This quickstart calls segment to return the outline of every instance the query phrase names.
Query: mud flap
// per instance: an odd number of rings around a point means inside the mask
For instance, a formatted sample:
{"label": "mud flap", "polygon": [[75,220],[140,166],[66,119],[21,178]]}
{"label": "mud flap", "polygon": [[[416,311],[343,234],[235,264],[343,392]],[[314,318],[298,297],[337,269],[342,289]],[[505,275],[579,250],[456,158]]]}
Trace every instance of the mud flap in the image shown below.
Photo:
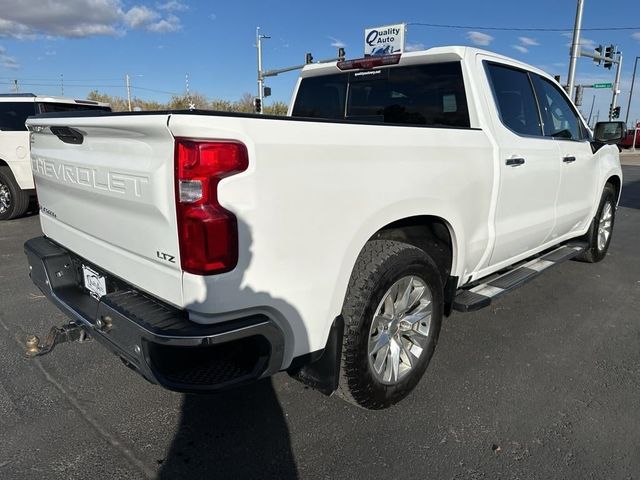
{"label": "mud flap", "polygon": [[340,371],[341,354],[344,331],[344,319],[339,315],[333,322],[325,348],[321,351],[297,359],[288,370],[290,376],[308,386],[317,390],[326,395],[331,395],[338,387]]}

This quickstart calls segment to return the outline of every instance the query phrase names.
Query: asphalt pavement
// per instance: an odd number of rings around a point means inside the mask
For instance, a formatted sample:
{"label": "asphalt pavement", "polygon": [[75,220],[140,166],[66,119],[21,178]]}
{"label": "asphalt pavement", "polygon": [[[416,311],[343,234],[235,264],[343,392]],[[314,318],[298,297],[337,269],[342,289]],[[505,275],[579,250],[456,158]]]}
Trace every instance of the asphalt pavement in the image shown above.
{"label": "asphalt pavement", "polygon": [[67,319],[44,298],[28,278],[22,242],[40,233],[37,215],[0,224],[0,479],[241,479],[248,478],[523,479],[550,478],[595,479],[640,479],[640,166],[625,166],[625,184],[609,255],[600,264],[565,262],[486,309],[470,314],[456,314],[445,320],[436,352],[425,376],[413,394],[390,410],[373,412],[359,409],[314,391],[283,374],[251,386],[216,396],[190,396],[169,392],[145,382],[95,342],[59,345],[52,354],[34,360],[23,358],[21,344],[28,333],[45,333],[51,325],[64,323]]}

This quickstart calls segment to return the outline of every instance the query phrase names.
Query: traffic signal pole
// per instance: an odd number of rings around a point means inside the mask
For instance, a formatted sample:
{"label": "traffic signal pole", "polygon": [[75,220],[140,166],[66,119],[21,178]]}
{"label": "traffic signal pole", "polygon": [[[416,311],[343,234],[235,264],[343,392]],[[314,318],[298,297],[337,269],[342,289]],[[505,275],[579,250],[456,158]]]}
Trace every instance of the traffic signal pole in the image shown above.
{"label": "traffic signal pole", "polygon": [[[605,68],[610,69],[613,64],[617,65],[614,84],[606,84],[607,86],[612,88],[612,100],[609,111],[609,120],[612,120],[614,111],[616,110],[618,97],[620,92],[620,84],[621,68],[623,57],[614,45],[607,46],[605,49],[602,45],[595,49],[597,53],[592,53],[582,48],[577,55],[591,58],[598,64],[604,63]],[[602,88],[605,84],[596,84],[591,86],[597,88]]]}
{"label": "traffic signal pole", "polygon": [[269,39],[270,37],[260,34],[260,27],[256,27],[256,45],[257,51],[258,73],[257,79],[258,87],[258,96],[256,97],[258,101],[259,108],[256,108],[257,112],[258,113],[262,114],[263,107],[264,93],[264,77],[262,63],[262,39]]}
{"label": "traffic signal pole", "polygon": [[571,99],[575,97],[573,92],[575,81],[577,61],[580,56],[580,38],[584,4],[584,0],[578,0],[571,50],[569,70],[568,74],[567,93]]}
{"label": "traffic signal pole", "polygon": [[622,54],[618,53],[618,58],[616,74],[613,89],[612,99],[609,120],[612,121],[612,114],[616,107],[618,98],[620,91],[620,81],[622,61],[623,59]]}

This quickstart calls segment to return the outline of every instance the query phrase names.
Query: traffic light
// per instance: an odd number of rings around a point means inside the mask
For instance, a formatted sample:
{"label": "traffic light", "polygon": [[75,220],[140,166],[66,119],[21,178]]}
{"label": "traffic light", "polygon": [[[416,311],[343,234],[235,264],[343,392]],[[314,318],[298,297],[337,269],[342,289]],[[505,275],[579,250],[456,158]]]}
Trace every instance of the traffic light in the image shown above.
{"label": "traffic light", "polygon": [[609,113],[609,119],[612,119],[613,117],[613,106],[614,105],[610,104]]}
{"label": "traffic light", "polygon": [[619,106],[618,106],[614,108],[612,114],[612,118],[615,119],[619,118],[620,116],[621,107]]}
{"label": "traffic light", "polygon": [[339,47],[338,50],[338,58],[343,59],[345,59],[346,55],[345,50],[343,47]]}
{"label": "traffic light", "polygon": [[605,48],[605,56],[606,58],[604,62],[604,68],[611,69],[613,64],[612,62],[607,60],[608,59],[612,59],[615,53],[615,47],[614,45],[610,45]]}
{"label": "traffic light", "polygon": [[[603,45],[600,45],[594,49],[597,55],[602,56],[603,54],[604,49]],[[602,59],[595,59],[594,57],[593,61],[599,65],[601,65],[602,61]]]}
{"label": "traffic light", "polygon": [[254,97],[254,102],[255,112],[258,113],[262,113],[262,102],[260,98],[256,97],[255,99]]}
{"label": "traffic light", "polygon": [[311,53],[306,53],[305,56],[305,64],[309,64],[313,63],[313,57]]}

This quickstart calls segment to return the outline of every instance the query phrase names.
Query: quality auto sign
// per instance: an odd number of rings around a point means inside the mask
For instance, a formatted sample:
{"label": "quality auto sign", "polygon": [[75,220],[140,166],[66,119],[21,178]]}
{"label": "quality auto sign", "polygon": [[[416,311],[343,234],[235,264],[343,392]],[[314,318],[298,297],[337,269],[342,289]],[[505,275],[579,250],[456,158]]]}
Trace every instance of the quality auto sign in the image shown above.
{"label": "quality auto sign", "polygon": [[405,35],[405,23],[400,24],[391,25],[374,28],[365,29],[365,56],[385,55],[402,53],[404,49]]}

